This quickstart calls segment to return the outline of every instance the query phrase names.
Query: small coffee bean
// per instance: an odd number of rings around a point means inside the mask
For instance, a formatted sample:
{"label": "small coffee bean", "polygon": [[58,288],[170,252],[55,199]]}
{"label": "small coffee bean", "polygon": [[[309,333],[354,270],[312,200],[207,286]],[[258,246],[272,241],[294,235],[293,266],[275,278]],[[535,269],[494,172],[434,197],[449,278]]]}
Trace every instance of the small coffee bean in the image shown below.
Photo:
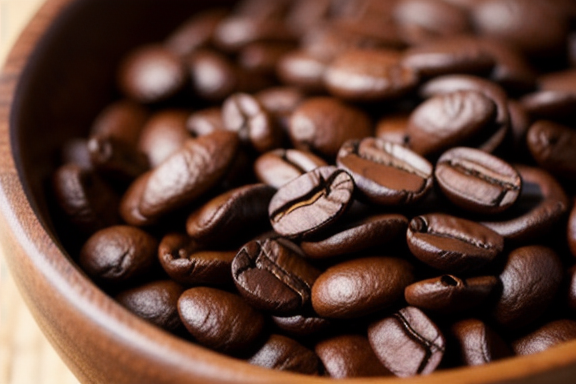
{"label": "small coffee bean", "polygon": [[296,87],[286,86],[278,86],[274,87],[268,88],[258,92],[255,96],[262,105],[273,117],[276,122],[276,125],[280,127],[284,133],[288,133],[289,127],[289,120],[292,113],[305,98],[305,94],[301,90]]}
{"label": "small coffee bean", "polygon": [[292,51],[295,47],[295,45],[291,43],[272,43],[261,42],[250,44],[244,47],[238,54],[238,62],[241,67],[249,71],[261,74],[270,75],[274,74],[278,62],[285,54]]}
{"label": "small coffee bean", "polygon": [[522,180],[518,172],[510,165],[501,159],[482,151],[473,148],[457,147],[444,152],[438,160],[434,173],[435,179],[443,194],[453,203],[459,207],[472,212],[491,214],[501,212],[507,209],[516,202],[521,192],[522,186]]}
{"label": "small coffee bean", "polygon": [[408,246],[413,255],[423,262],[434,268],[451,273],[462,273],[480,269],[489,263],[501,253],[504,247],[504,239],[496,232],[476,222],[440,213],[417,216],[408,225],[407,238]]}
{"label": "small coffee bean", "polygon": [[187,290],[181,295],[178,301],[178,311],[183,324],[193,337],[201,344],[224,353],[235,354],[246,351],[255,346],[262,335],[265,323],[264,316],[249,305],[238,295],[214,288],[202,287],[195,287]]}
{"label": "small coffee bean", "polygon": [[312,287],[312,305],[316,313],[323,317],[334,318],[356,318],[390,307],[401,299],[405,288],[414,281],[413,268],[406,260],[390,257],[366,257],[342,262],[329,268],[319,276]]}
{"label": "small coffee bean", "polygon": [[189,116],[186,122],[186,128],[193,136],[197,137],[207,135],[220,130],[225,130],[221,109],[218,107],[213,107],[194,112]]}
{"label": "small coffee bean", "polygon": [[378,120],[375,133],[375,137],[386,141],[402,145],[406,145],[408,141],[407,130],[409,115],[405,113],[396,113],[398,114],[387,115]]}
{"label": "small coffee bean", "polygon": [[314,346],[316,353],[322,361],[324,367],[330,377],[337,379],[360,377],[390,376],[391,372],[385,367],[382,364],[372,349],[369,342],[365,336],[357,335],[339,335],[323,340]]}
{"label": "small coffee bean", "polygon": [[253,42],[293,42],[295,38],[294,34],[287,27],[284,23],[280,23],[276,20],[267,18],[261,19],[255,18],[251,15],[249,16],[238,15],[236,16],[230,16],[221,21],[218,25],[214,33],[214,42],[217,46],[225,51],[236,52]]}
{"label": "small coffee bean", "polygon": [[401,309],[393,315],[372,323],[368,328],[368,339],[374,351],[384,366],[395,375],[401,377],[407,377],[419,374],[429,374],[437,368],[443,358],[445,347],[445,338],[436,325],[419,309],[410,306]]}
{"label": "small coffee bean", "polygon": [[290,316],[301,312],[310,306],[311,288],[320,272],[306,261],[295,245],[283,239],[267,239],[262,241],[258,240],[250,242],[243,246],[235,257],[232,263],[232,275],[237,288],[243,297],[253,306],[276,315]]}
{"label": "small coffee bean", "polygon": [[297,87],[305,91],[312,93],[320,92],[324,91],[324,77],[329,61],[321,56],[315,55],[308,51],[298,50],[294,50],[283,55],[278,61],[276,71],[278,76],[284,84]]}
{"label": "small coffee bean", "polygon": [[269,215],[271,224],[275,231],[284,236],[288,237],[309,236],[325,228],[336,221],[347,209],[351,205],[354,188],[354,182],[351,176],[345,171],[332,166],[323,166],[315,169],[300,176],[281,187],[271,199],[269,207]]}
{"label": "small coffee bean", "polygon": [[513,353],[510,347],[498,334],[482,321],[477,319],[461,320],[453,324],[450,330],[458,346],[461,360],[464,365],[471,366],[475,366],[487,364],[504,358],[511,357]]}
{"label": "small coffee bean", "polygon": [[144,107],[137,103],[129,100],[120,100],[110,104],[103,109],[94,120],[90,129],[89,137],[112,137],[135,147],[139,139],[141,132],[148,117],[148,113]]}
{"label": "small coffee bean", "polygon": [[256,159],[254,163],[254,170],[257,178],[262,182],[272,187],[277,189],[305,173],[309,172],[319,167],[328,165],[323,159],[311,153],[293,149],[286,149],[280,148],[263,154]]}
{"label": "small coffee bean", "polygon": [[225,56],[218,52],[206,49],[195,51],[186,57],[185,62],[191,81],[192,89],[196,95],[210,101],[221,101],[237,90],[238,86],[238,73],[234,64]]}
{"label": "small coffee bean", "polygon": [[514,352],[518,355],[528,355],[542,352],[561,343],[576,339],[576,321],[569,319],[561,319],[549,322],[532,332],[514,341],[512,345]]}
{"label": "small coffee bean", "polygon": [[278,328],[284,333],[297,337],[305,337],[312,336],[310,337],[321,335],[329,329],[331,325],[331,322],[325,318],[317,316],[310,316],[296,315],[294,316],[284,317],[276,316],[272,316],[272,320],[276,326]]}
{"label": "small coffee bean", "polygon": [[285,336],[272,334],[269,338],[259,350],[247,359],[250,364],[266,368],[312,375],[316,375],[319,373],[320,363],[317,355],[311,350],[294,340]]}
{"label": "small coffee bean", "polygon": [[349,172],[352,176],[359,192],[360,197],[372,203],[384,205],[392,205],[397,204],[401,205],[413,203],[424,197],[432,189],[432,175],[433,167],[428,161],[412,151],[398,144],[374,138],[367,138],[362,140],[351,140],[346,142],[339,151],[337,159],[337,164]]}
{"label": "small coffee bean", "polygon": [[574,93],[576,90],[576,71],[573,67],[565,70],[547,73],[542,75],[538,79],[539,88],[544,91],[559,91],[569,93]]}
{"label": "small coffee bean", "polygon": [[148,158],[143,152],[139,151],[136,147],[110,137],[93,137],[88,140],[87,146],[91,163],[95,169],[105,177],[111,181],[117,181],[123,183],[129,183],[142,174],[150,169]]}
{"label": "small coffee bean", "polygon": [[567,178],[571,180],[576,180],[576,155],[574,148],[576,145],[576,130],[566,126],[549,121],[540,120],[534,123],[527,132],[527,144],[531,154],[536,161],[541,167],[558,176]]}

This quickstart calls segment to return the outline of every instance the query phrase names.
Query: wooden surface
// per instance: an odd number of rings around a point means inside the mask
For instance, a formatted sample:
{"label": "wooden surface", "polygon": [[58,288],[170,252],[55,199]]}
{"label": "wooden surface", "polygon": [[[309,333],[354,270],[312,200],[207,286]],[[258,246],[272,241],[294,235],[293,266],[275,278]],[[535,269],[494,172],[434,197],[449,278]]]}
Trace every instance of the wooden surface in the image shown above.
{"label": "wooden surface", "polygon": [[[38,328],[15,285],[7,269],[2,251],[0,248],[0,383],[5,384],[77,384],[78,380],[71,373]],[[4,59],[19,33],[39,6],[42,0],[0,0],[0,64]]]}

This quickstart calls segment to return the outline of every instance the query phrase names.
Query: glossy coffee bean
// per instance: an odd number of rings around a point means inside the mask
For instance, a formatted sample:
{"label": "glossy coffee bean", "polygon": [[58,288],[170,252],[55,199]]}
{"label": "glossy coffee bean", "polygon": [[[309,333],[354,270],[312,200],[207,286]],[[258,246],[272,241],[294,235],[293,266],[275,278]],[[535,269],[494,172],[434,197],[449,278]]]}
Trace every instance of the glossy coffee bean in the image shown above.
{"label": "glossy coffee bean", "polygon": [[277,126],[279,126],[283,132],[287,133],[289,128],[289,120],[292,113],[305,98],[305,94],[301,90],[296,87],[286,86],[279,86],[268,88],[258,92],[255,96],[265,109],[272,114]]}
{"label": "glossy coffee bean", "polygon": [[497,323],[507,328],[518,328],[528,325],[544,314],[559,288],[563,277],[563,270],[561,262],[555,251],[547,247],[534,245],[517,248],[508,254],[506,264],[499,277],[502,283],[502,292],[492,311],[493,317]]}
{"label": "glossy coffee bean", "polygon": [[328,66],[329,60],[326,59],[307,51],[299,50],[294,50],[283,55],[278,61],[276,71],[278,76],[284,84],[297,87],[305,91],[313,93],[324,91],[324,75]]}
{"label": "glossy coffee bean", "polygon": [[111,286],[132,283],[145,276],[150,272],[156,258],[158,243],[154,237],[141,229],[124,225],[115,225],[95,232],[82,247],[78,261],[83,270],[90,276],[101,283]]}
{"label": "glossy coffee bean", "polygon": [[185,62],[188,71],[193,92],[198,96],[209,101],[221,101],[237,90],[239,80],[238,77],[238,72],[234,64],[224,55],[218,52],[206,49],[195,51],[186,57]]}
{"label": "glossy coffee bean", "polygon": [[221,109],[218,107],[213,107],[201,110],[200,110],[190,114],[186,122],[186,128],[193,136],[197,137],[207,135],[216,131],[225,130]]}
{"label": "glossy coffee bean", "polygon": [[112,103],[105,107],[95,118],[90,128],[89,137],[112,137],[135,147],[137,143],[145,123],[148,118],[148,113],[146,109],[138,103],[128,100],[121,100]]}
{"label": "glossy coffee bean", "polygon": [[121,204],[121,214],[125,221],[134,225],[145,225],[152,224],[166,214],[193,201],[213,187],[220,181],[236,157],[238,146],[238,139],[236,134],[224,131],[219,131],[208,135],[186,141],[181,149],[170,157],[159,166],[139,177],[124,194]]}
{"label": "glossy coffee bean", "polygon": [[153,167],[157,166],[182,147],[183,143],[190,137],[190,133],[186,130],[186,122],[190,113],[182,110],[169,109],[157,113],[151,116],[143,128],[138,143],[139,150],[146,154],[150,164]]}
{"label": "glossy coffee bean", "polygon": [[292,143],[296,149],[312,152],[326,158],[333,159],[337,154],[342,144],[351,139],[361,139],[371,135],[372,131],[370,120],[365,112],[357,108],[330,97],[317,97],[308,99],[299,105],[292,115],[290,121],[289,132]]}
{"label": "glossy coffee bean", "polygon": [[152,323],[168,331],[177,331],[182,325],[177,308],[177,303],[180,296],[183,292],[184,288],[172,280],[159,280],[126,290],[115,296],[115,300],[127,309],[139,317]]}
{"label": "glossy coffee bean", "polygon": [[245,69],[259,74],[270,75],[274,74],[278,62],[286,53],[290,52],[295,48],[295,44],[289,43],[272,43],[260,42],[258,43],[253,43],[246,46],[239,52],[237,61],[240,66]]}
{"label": "glossy coffee bean", "polygon": [[235,354],[242,352],[254,347],[263,331],[265,323],[264,316],[249,305],[238,295],[214,288],[202,287],[195,287],[187,290],[181,295],[178,301],[178,311],[183,324],[190,333],[200,344],[224,353]]}
{"label": "glossy coffee bean", "polygon": [[171,279],[184,286],[211,285],[224,285],[232,282],[231,269],[232,260],[236,254],[236,250],[210,250],[202,246],[195,240],[184,234],[178,233],[168,233],[161,239],[158,249],[158,256],[161,266]]}
{"label": "glossy coffee bean", "polygon": [[311,375],[318,375],[320,368],[320,362],[317,355],[311,350],[307,348],[293,339],[280,335],[272,334],[260,349],[246,360],[251,364],[265,368]]}
{"label": "glossy coffee bean", "polygon": [[451,202],[467,211],[488,214],[503,212],[516,202],[521,192],[522,186],[522,180],[519,174],[513,167],[503,160],[485,152],[473,148],[457,147],[444,152],[438,160],[434,172],[435,179],[442,192]]}
{"label": "glossy coffee bean", "polygon": [[398,98],[415,88],[419,79],[415,71],[401,63],[399,53],[395,51],[375,50],[358,50],[344,52],[335,58],[328,67],[324,76],[324,80],[326,87],[330,93],[340,98],[352,101],[367,101],[386,100]]}
{"label": "glossy coffee bean", "polygon": [[294,244],[282,239],[267,239],[251,241],[241,248],[232,262],[232,275],[237,288],[241,295],[253,306],[276,315],[290,316],[300,313],[310,306],[311,290],[313,284],[320,272],[306,261]]}
{"label": "glossy coffee bean", "polygon": [[407,128],[409,117],[409,115],[405,113],[396,113],[398,114],[386,115],[379,119],[376,126],[375,137],[386,141],[402,145],[407,144],[408,139],[407,132]]}
{"label": "glossy coffee bean", "polygon": [[548,121],[541,120],[534,123],[527,132],[527,145],[533,157],[540,166],[553,174],[573,180],[576,178],[576,155],[573,150],[576,144],[576,130],[567,126]]}
{"label": "glossy coffee bean", "polygon": [[385,367],[384,367],[375,354],[368,340],[365,336],[357,335],[339,335],[320,341],[315,347],[316,353],[322,361],[324,368],[330,377],[337,379],[360,377],[389,376],[392,373]]}
{"label": "glossy coffee bean", "polygon": [[504,239],[496,232],[476,222],[440,213],[423,215],[413,218],[408,227],[407,236],[408,247],[414,256],[430,266],[439,270],[454,273],[462,273],[480,269],[496,258],[502,251],[504,247]]}
{"label": "glossy coffee bean", "polygon": [[573,111],[576,107],[576,94],[574,90],[567,91],[555,90],[542,90],[537,92],[531,93],[524,96],[519,100],[522,106],[533,120],[548,120],[572,126],[576,122]]}
{"label": "glossy coffee bean", "polygon": [[511,348],[498,334],[482,321],[477,319],[467,319],[458,321],[451,326],[450,331],[457,343],[460,358],[463,364],[469,366],[475,366],[487,364],[513,355]]}
{"label": "glossy coffee bean", "polygon": [[445,349],[445,338],[436,325],[419,309],[410,306],[401,309],[393,315],[372,323],[368,328],[368,338],[371,345],[382,364],[395,375],[401,377],[408,377],[420,374],[429,374],[437,368],[443,357]]}
{"label": "glossy coffee bean", "polygon": [[87,147],[90,156],[90,160],[95,170],[111,181],[116,181],[128,183],[136,178],[150,169],[150,165],[146,154],[136,149],[136,147],[110,137],[106,138],[97,136],[89,139]]}
{"label": "glossy coffee bean", "polygon": [[283,333],[297,337],[311,337],[320,335],[326,332],[331,327],[331,323],[328,319],[321,317],[312,315],[312,316],[295,315],[293,316],[284,317],[276,316],[272,316],[272,320],[278,329],[279,328]]}
{"label": "glossy coffee bean", "polygon": [[[405,287],[414,281],[413,268],[410,263],[402,259],[390,257],[365,257],[342,262],[330,267],[319,276],[312,287],[312,304],[316,313],[323,317],[332,318],[355,318],[390,307],[398,302],[402,298]],[[383,281],[383,276],[387,277]]]}
{"label": "glossy coffee bean", "polygon": [[359,252],[372,247],[381,246],[398,238],[404,234],[408,223],[407,217],[397,214],[383,214],[366,217],[365,219],[344,224],[344,225],[334,229],[328,237],[317,237],[300,242],[300,246],[308,258],[319,259],[328,258],[351,253]]}
{"label": "glossy coffee bean", "polygon": [[542,352],[559,344],[576,339],[576,321],[569,319],[559,319],[545,324],[534,331],[514,341],[512,344],[514,351],[517,355],[527,355]]}
{"label": "glossy coffee bean", "polygon": [[305,173],[309,172],[319,167],[328,165],[323,159],[311,153],[294,149],[286,149],[280,148],[263,154],[256,159],[254,163],[254,170],[257,178],[263,183],[277,189]]}
{"label": "glossy coffee bean", "polygon": [[186,220],[186,230],[189,236],[204,244],[218,244],[222,238],[227,238],[230,243],[236,239],[245,240],[252,236],[269,229],[268,212],[268,207],[270,200],[275,192],[275,189],[264,184],[251,184],[233,189],[213,198],[191,213]]}
{"label": "glossy coffee bean", "polygon": [[480,306],[487,297],[494,292],[499,285],[499,281],[497,277],[493,276],[483,276],[464,279],[451,275],[444,275],[437,277],[416,282],[406,287],[404,295],[407,302],[411,305],[427,311],[431,311],[445,313],[451,313],[463,311]]}
{"label": "glossy coffee bean", "polygon": [[428,161],[412,151],[398,144],[374,138],[367,138],[362,140],[350,140],[343,145],[338,154],[337,164],[351,174],[362,198],[372,203],[384,205],[392,205],[397,204],[401,205],[413,203],[424,197],[432,188],[432,175],[433,167]]}
{"label": "glossy coffee bean", "polygon": [[322,230],[336,221],[347,209],[353,201],[354,182],[351,176],[345,171],[332,166],[323,166],[315,169],[300,176],[281,187],[271,199],[269,207],[269,215],[271,224],[275,231],[284,236],[290,237],[309,236]]}
{"label": "glossy coffee bean", "polygon": [[250,15],[239,15],[228,17],[220,22],[215,31],[213,39],[217,47],[227,51],[234,52],[239,50],[251,43],[258,42],[293,42],[295,37],[293,33],[282,23],[278,23],[278,20],[264,18],[264,19],[255,18]]}

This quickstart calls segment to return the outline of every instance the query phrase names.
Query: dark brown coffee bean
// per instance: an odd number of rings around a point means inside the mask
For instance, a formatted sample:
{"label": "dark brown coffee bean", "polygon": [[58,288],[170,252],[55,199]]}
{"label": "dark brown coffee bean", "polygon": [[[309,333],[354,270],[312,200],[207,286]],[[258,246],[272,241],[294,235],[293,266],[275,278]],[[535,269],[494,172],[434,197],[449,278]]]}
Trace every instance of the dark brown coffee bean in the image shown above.
{"label": "dark brown coffee bean", "polygon": [[129,183],[137,177],[150,169],[150,164],[145,153],[139,151],[136,147],[110,137],[96,137],[89,138],[87,145],[91,163],[96,170],[108,179],[125,183]]}
{"label": "dark brown coffee bean", "polygon": [[160,164],[171,155],[180,149],[185,141],[190,138],[190,134],[186,128],[186,122],[190,113],[183,110],[169,109],[157,113],[151,116],[143,128],[138,143],[138,148],[147,155],[150,165],[154,167]]}
{"label": "dark brown coffee bean", "polygon": [[390,242],[404,234],[407,227],[408,221],[405,216],[397,214],[382,214],[370,216],[362,220],[346,223],[340,227],[334,229],[328,237],[318,237],[300,242],[300,246],[308,258],[318,259],[328,258],[362,251],[369,248],[385,244]]}
{"label": "dark brown coffee bean", "polygon": [[162,238],[159,245],[158,252],[158,257],[161,265],[166,273],[175,281],[185,286],[208,285],[224,285],[232,282],[231,269],[231,264],[233,259],[237,252],[234,250],[210,250],[203,247],[195,240],[186,235],[178,233],[169,233]]}
{"label": "dark brown coffee bean", "polygon": [[211,101],[221,101],[236,91],[238,84],[238,73],[233,63],[224,55],[216,51],[204,49],[196,51],[186,57],[185,62],[191,80],[192,88],[195,94],[204,99]]}
{"label": "dark brown coffee bean", "polygon": [[413,268],[410,263],[402,259],[390,257],[366,257],[342,262],[331,267],[320,275],[312,287],[312,304],[316,313],[323,317],[334,318],[355,318],[387,308],[401,300],[406,286],[414,281]]}
{"label": "dark brown coffee bean", "polygon": [[217,244],[225,237],[230,244],[239,238],[243,243],[252,236],[270,229],[268,217],[268,207],[270,200],[275,192],[275,189],[264,184],[250,184],[230,190],[208,201],[189,215],[186,222],[186,230],[189,236],[204,244]]}
{"label": "dark brown coffee bean", "polygon": [[330,93],[340,98],[352,101],[374,101],[396,99],[405,95],[415,88],[419,80],[416,72],[409,67],[402,64],[400,55],[397,51],[379,50],[356,50],[345,52],[336,57],[328,67],[324,76],[325,85]]}
{"label": "dark brown coffee bean", "polygon": [[464,365],[471,366],[475,366],[487,364],[513,355],[512,350],[500,336],[481,320],[475,319],[461,320],[453,324],[450,330],[458,346],[461,361]]}
{"label": "dark brown coffee bean", "polygon": [[295,0],[289,10],[285,20],[288,26],[293,30],[297,31],[297,33],[303,33],[317,25],[328,17],[330,12],[333,7],[332,0],[319,0],[310,2],[306,0]]}
{"label": "dark brown coffee bean", "polygon": [[433,167],[426,159],[401,145],[374,138],[368,138],[361,140],[350,140],[343,145],[338,153],[337,164],[349,172],[353,177],[362,198],[372,203],[385,205],[404,204],[414,203],[425,196],[431,190],[433,178],[432,177]]}
{"label": "dark brown coffee bean", "polygon": [[245,351],[250,348],[254,347],[259,338],[262,334],[265,322],[263,315],[250,306],[238,295],[217,289],[205,287],[195,287],[187,290],[181,295],[178,301],[178,311],[183,324],[193,337],[201,344],[221,352],[233,354]]}
{"label": "dark brown coffee bean", "polygon": [[529,157],[526,140],[526,136],[529,128],[532,122],[526,111],[518,101],[513,100],[509,100],[508,106],[510,117],[510,129],[512,144],[512,148],[515,154],[521,159]]}
{"label": "dark brown coffee bean", "polygon": [[372,135],[372,128],[368,116],[361,110],[333,98],[324,97],[306,99],[292,114],[290,121],[290,137],[295,148],[315,153],[328,158],[335,158],[340,148],[347,140],[364,138]]}
{"label": "dark brown coffee bean", "polygon": [[261,19],[246,15],[229,16],[218,24],[214,34],[214,41],[218,48],[228,51],[237,51],[251,43],[260,42],[293,42],[295,38],[294,34],[285,24],[273,19],[267,18]]}
{"label": "dark brown coffee bean", "polygon": [[120,100],[109,105],[102,110],[94,120],[90,129],[89,137],[112,137],[135,147],[139,139],[141,132],[148,117],[148,113],[144,107],[137,103],[129,100]]}
{"label": "dark brown coffee bean", "polygon": [[161,280],[149,283],[133,288],[124,291],[115,296],[115,300],[130,311],[139,317],[152,323],[168,331],[177,331],[183,326],[179,316],[177,308],[177,303],[180,296],[184,291],[184,288],[172,280]]}
{"label": "dark brown coffee bean", "polygon": [[439,213],[422,215],[413,218],[408,227],[407,236],[408,247],[415,257],[434,268],[451,273],[461,273],[479,269],[483,267],[489,263],[502,252],[504,245],[504,240],[502,236],[490,229],[478,223],[469,220]]}
{"label": "dark brown coffee bean", "polygon": [[408,141],[407,130],[409,115],[405,113],[396,113],[398,114],[387,115],[378,120],[375,133],[375,137],[386,141],[402,145],[406,145]]}
{"label": "dark brown coffee bean", "polygon": [[84,138],[73,138],[68,140],[62,144],[62,148],[60,152],[60,157],[62,165],[67,163],[74,164],[78,166],[83,169],[92,169],[92,164],[91,162],[87,144],[88,140]]}
{"label": "dark brown coffee bean", "polygon": [[236,134],[225,131],[218,131],[209,135],[187,140],[179,151],[175,153],[157,167],[139,177],[131,186],[124,195],[121,204],[121,214],[125,221],[134,225],[146,225],[154,223],[165,214],[190,203],[216,185],[222,178],[236,157],[238,146],[238,139]]}
{"label": "dark brown coffee bean", "polygon": [[374,351],[384,366],[398,377],[407,377],[419,374],[428,374],[434,371],[440,363],[443,357],[445,348],[445,340],[443,335],[436,325],[421,311],[414,307],[405,307],[391,316],[375,322],[368,327],[368,339]]}
{"label": "dark brown coffee bean", "polygon": [[330,377],[337,379],[360,377],[388,376],[392,374],[379,360],[372,349],[369,342],[365,336],[357,335],[339,335],[323,340],[316,345],[315,350]]}
{"label": "dark brown coffee bean", "polygon": [[492,100],[478,91],[462,90],[437,95],[420,104],[411,114],[406,131],[408,138],[408,144],[411,149],[424,156],[431,155],[436,155],[455,145],[463,145],[472,141],[480,132],[492,129],[496,115],[496,106]]}
{"label": "dark brown coffee bean", "polygon": [[522,180],[519,174],[513,167],[503,160],[487,153],[473,148],[457,147],[447,151],[439,158],[434,171],[435,180],[445,196],[454,204],[468,211],[490,214],[498,213],[506,210],[517,200],[522,188]]}
{"label": "dark brown coffee bean", "polygon": [[282,139],[282,133],[269,112],[265,109],[255,97],[251,95],[243,93],[238,93],[232,95],[224,101],[222,108],[222,117],[225,129],[237,133],[241,141],[250,145],[256,150],[261,153],[271,150],[280,146]]}
{"label": "dark brown coffee bean", "polygon": [[337,220],[347,209],[353,200],[354,182],[351,176],[345,171],[332,166],[326,166],[317,168],[298,177],[280,188],[272,198],[269,207],[269,215],[272,226],[276,232],[287,237],[309,236],[322,230]]}
{"label": "dark brown coffee bean", "polygon": [[324,91],[324,74],[328,66],[329,60],[313,54],[311,52],[300,50],[294,50],[283,55],[278,61],[276,71],[278,76],[283,83],[288,85],[297,87],[305,91],[313,93]]}
{"label": "dark brown coffee bean", "polygon": [[542,352],[559,344],[576,339],[576,321],[569,319],[561,319],[547,323],[536,330],[514,341],[512,344],[514,351],[517,355],[528,355]]}
{"label": "dark brown coffee bean", "polygon": [[549,121],[540,120],[534,123],[530,128],[527,134],[527,144],[531,154],[536,161],[541,167],[558,176],[572,180],[576,179],[576,154],[574,150],[576,146],[576,130],[566,126]]}
{"label": "dark brown coffee bean", "polygon": [[261,74],[272,75],[275,73],[277,64],[284,55],[294,50],[295,45],[291,43],[272,43],[261,42],[257,43],[253,43],[246,46],[239,52],[237,61],[240,66],[246,70]]}
{"label": "dark brown coffee bean", "polygon": [[524,246],[516,249],[508,254],[506,264],[499,277],[502,283],[502,292],[493,310],[492,315],[497,323],[509,329],[513,329],[525,326],[531,323],[544,313],[558,290],[563,277],[563,270],[562,263],[553,249],[541,246]]}
{"label": "dark brown coffee bean", "polygon": [[281,127],[283,132],[287,133],[289,129],[289,120],[292,113],[305,98],[305,94],[301,90],[296,87],[286,86],[278,86],[265,89],[257,93],[255,96],[265,109],[274,117],[277,126]]}
{"label": "dark brown coffee bean", "polygon": [[255,159],[254,166],[254,170],[257,178],[262,182],[272,187],[277,189],[305,173],[309,172],[319,167],[328,165],[324,160],[309,152],[300,151],[295,149],[278,149],[265,153]]}
{"label": "dark brown coffee bean", "polygon": [[294,316],[286,317],[272,316],[272,319],[275,325],[283,332],[296,337],[318,336],[331,327],[331,322],[327,319],[316,316],[310,316],[296,315]]}
{"label": "dark brown coffee bean", "polygon": [[557,91],[571,93],[576,93],[576,69],[572,68],[570,69],[547,73],[540,76],[538,80],[539,89],[545,91]]}
{"label": "dark brown coffee bean", "polygon": [[92,170],[83,168],[76,164],[66,164],[61,166],[56,170],[52,180],[53,191],[58,205],[64,213],[69,222],[82,232],[90,234],[100,229],[119,223],[120,218],[118,214],[119,198],[111,187],[96,174]]}
{"label": "dark brown coffee bean", "polygon": [[533,121],[542,119],[572,125],[576,122],[574,115],[574,111],[576,108],[576,91],[543,90],[526,95],[521,98],[520,102]]}
{"label": "dark brown coffee bean", "polygon": [[319,373],[320,363],[317,355],[311,350],[294,340],[285,336],[273,334],[258,351],[246,360],[251,364],[266,368],[312,375],[316,375]]}
{"label": "dark brown coffee bean", "polygon": [[185,86],[188,76],[183,62],[173,53],[160,45],[147,45],[137,49],[126,56],[120,66],[118,75],[120,88],[126,96],[140,103],[155,103],[170,98],[180,91]]}
{"label": "dark brown coffee bean", "polygon": [[195,112],[191,114],[186,122],[186,128],[194,137],[204,136],[219,130],[225,130],[221,109],[217,107],[212,107]]}
{"label": "dark brown coffee bean", "polygon": [[441,276],[419,281],[408,286],[405,290],[405,298],[408,303],[423,310],[427,310],[444,313],[451,313],[464,311],[473,308],[478,307],[499,285],[499,280],[493,276],[485,276],[462,279],[452,275],[443,275]]}
{"label": "dark brown coffee bean", "polygon": [[146,275],[150,272],[156,258],[158,243],[154,237],[141,229],[124,225],[115,225],[95,232],[86,242],[81,250],[78,262],[84,271],[95,280],[107,285],[116,285],[134,282]]}
{"label": "dark brown coffee bean", "polygon": [[284,18],[292,5],[292,0],[278,0],[273,2],[266,0],[240,0],[233,8],[233,14],[236,15],[249,17],[257,19],[272,19],[278,22]]}
{"label": "dark brown coffee bean", "polygon": [[312,285],[320,273],[317,269],[309,265],[295,245],[282,239],[267,239],[262,241],[252,241],[242,247],[232,262],[232,273],[234,281],[238,290],[245,299],[255,307],[264,310],[273,314],[290,316],[296,314],[309,307],[310,303]]}

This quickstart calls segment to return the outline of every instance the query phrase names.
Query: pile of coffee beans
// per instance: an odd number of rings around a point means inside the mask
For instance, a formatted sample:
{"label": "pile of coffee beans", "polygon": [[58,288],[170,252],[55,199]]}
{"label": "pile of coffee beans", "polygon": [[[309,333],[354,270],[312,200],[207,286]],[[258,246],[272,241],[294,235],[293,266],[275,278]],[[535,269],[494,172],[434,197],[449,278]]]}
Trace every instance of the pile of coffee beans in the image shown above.
{"label": "pile of coffee beans", "polygon": [[73,139],[62,146],[62,163],[53,177],[54,198],[83,242],[74,259],[90,278],[131,312],[180,337],[259,366],[335,378],[395,375],[405,377],[458,366],[486,364],[499,359],[539,352],[576,337],[576,209],[572,211],[576,177],[576,1],[565,0],[242,0],[228,9],[211,9],[195,14],[162,41],[140,46],[127,53],[118,67],[117,86],[120,95],[95,118],[88,136]]}

